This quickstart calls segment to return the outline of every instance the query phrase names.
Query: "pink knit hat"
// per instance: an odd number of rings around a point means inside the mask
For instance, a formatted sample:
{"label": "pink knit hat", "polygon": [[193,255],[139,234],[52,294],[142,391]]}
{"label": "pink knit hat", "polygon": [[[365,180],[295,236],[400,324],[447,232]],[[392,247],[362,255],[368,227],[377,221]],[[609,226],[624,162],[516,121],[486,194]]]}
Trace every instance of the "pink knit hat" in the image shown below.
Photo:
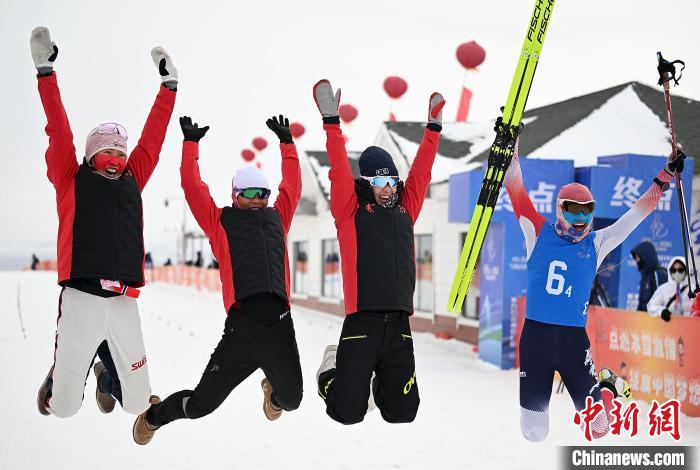
{"label": "pink knit hat", "polygon": [[110,149],[123,152],[128,155],[127,148],[127,135],[124,127],[116,123],[104,123],[92,129],[87,138],[86,143],[85,156],[87,161],[102,150]]}

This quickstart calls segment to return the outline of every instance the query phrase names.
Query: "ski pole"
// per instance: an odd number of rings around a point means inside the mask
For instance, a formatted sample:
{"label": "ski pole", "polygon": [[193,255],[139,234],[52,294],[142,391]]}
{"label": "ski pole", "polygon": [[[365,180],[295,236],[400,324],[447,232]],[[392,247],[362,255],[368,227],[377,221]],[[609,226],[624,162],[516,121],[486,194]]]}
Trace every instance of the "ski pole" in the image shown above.
{"label": "ski pole", "polygon": [[[687,239],[689,251],[689,255],[692,265],[695,282],[695,289],[690,290],[690,273],[688,273],[689,279],[689,290],[688,294],[689,298],[694,298],[696,294],[700,292],[700,283],[698,280],[696,263],[692,241],[689,229],[689,224],[686,207],[685,206],[684,193],[682,185],[682,181],[679,174],[677,172],[678,182],[677,191],[680,202],[681,200],[682,210],[682,226],[684,230],[684,240]],[[688,270],[690,270],[690,266],[687,264]]]}
{"label": "ski pole", "polygon": [[[657,52],[657,70],[660,76],[658,84],[663,86],[666,106],[669,131],[671,138],[673,161],[678,157],[677,146],[673,121],[670,91],[670,81],[673,80],[676,85],[681,77],[685,65],[683,61],[679,60],[675,60],[670,62],[664,59],[661,52]],[[697,271],[690,238],[688,219],[686,214],[680,173],[676,172],[675,176],[677,189],[678,201],[682,230],[682,235],[685,261],[687,269],[690,271],[690,267],[688,251],[688,245],[690,245],[691,253],[690,257],[693,262],[693,267],[696,283],[696,287],[692,293],[690,287],[688,294],[689,298],[694,298],[696,293],[700,292],[700,284],[697,279]],[[679,64],[682,66],[678,77],[675,76],[676,71],[675,64]]]}

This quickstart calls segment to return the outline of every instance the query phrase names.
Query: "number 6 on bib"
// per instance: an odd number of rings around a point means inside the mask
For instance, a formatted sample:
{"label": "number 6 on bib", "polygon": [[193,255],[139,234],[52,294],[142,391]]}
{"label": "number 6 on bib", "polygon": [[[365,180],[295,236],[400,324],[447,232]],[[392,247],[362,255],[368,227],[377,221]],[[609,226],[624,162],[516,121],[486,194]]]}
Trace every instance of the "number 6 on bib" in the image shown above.
{"label": "number 6 on bib", "polygon": [[[546,288],[547,293],[554,295],[561,295],[565,287],[565,279],[564,275],[557,272],[557,268],[562,271],[567,271],[568,268],[566,262],[555,260],[551,262],[549,267]],[[569,286],[566,290],[565,294],[571,298],[572,286]]]}

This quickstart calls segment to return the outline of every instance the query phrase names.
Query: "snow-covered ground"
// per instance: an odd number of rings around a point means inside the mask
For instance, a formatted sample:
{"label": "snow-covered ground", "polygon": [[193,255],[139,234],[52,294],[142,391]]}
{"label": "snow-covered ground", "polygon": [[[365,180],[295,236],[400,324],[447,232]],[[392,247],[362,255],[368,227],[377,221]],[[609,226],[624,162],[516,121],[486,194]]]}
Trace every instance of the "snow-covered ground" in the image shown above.
{"label": "snow-covered ground", "polygon": [[[417,420],[411,425],[391,425],[383,422],[378,412],[369,414],[363,423],[347,427],[331,421],[314,387],[314,377],[324,346],[337,340],[342,319],[296,307],[293,312],[305,381],[305,396],[300,409],[269,423],[262,414],[261,371],[244,382],[215,413],[200,420],[175,422],[157,432],[151,445],[139,447],[131,440],[132,417],[117,407],[111,415],[101,415],[94,401],[94,376],[88,378],[83,408],[71,419],[39,416],[35,406],[36,391],[51,364],[59,288],[55,284],[55,273],[0,272],[0,366],[2,370],[0,421],[0,468],[5,469],[220,469],[387,469],[391,468],[440,469],[556,469],[559,445],[586,444],[580,432],[572,423],[573,412],[568,395],[553,395],[550,411],[551,433],[545,442],[533,445],[519,435],[518,371],[501,371],[478,360],[465,343],[439,340],[428,334],[415,334],[416,363],[422,401]],[[140,304],[153,391],[162,396],[195,385],[222,331],[224,316],[220,295],[157,283],[143,289]],[[682,445],[694,445],[700,442],[700,419],[682,416]],[[603,445],[673,444],[672,439],[643,437],[632,439],[609,437],[595,443]],[[640,433],[646,433],[646,420],[640,420]],[[642,404],[640,418],[646,415],[647,406]],[[18,308],[27,334],[24,338]]]}

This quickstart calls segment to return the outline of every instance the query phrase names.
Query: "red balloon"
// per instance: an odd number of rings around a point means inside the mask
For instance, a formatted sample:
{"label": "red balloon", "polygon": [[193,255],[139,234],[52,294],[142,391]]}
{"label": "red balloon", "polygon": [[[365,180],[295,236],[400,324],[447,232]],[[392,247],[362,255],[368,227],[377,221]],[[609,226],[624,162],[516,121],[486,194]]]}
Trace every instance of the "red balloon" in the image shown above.
{"label": "red balloon", "polygon": [[255,154],[252,150],[248,149],[244,149],[241,153],[242,158],[246,161],[251,161],[255,158]]}
{"label": "red balloon", "polygon": [[383,85],[386,92],[391,98],[398,99],[406,92],[408,85],[406,81],[400,77],[396,76],[391,76],[386,78]]}
{"label": "red balloon", "polygon": [[252,144],[255,149],[259,151],[263,150],[267,147],[268,143],[267,142],[264,138],[260,137],[257,137],[253,139]]}
{"label": "red balloon", "polygon": [[305,132],[305,129],[303,125],[299,123],[295,122],[294,122],[290,124],[290,130],[293,137],[294,138],[298,138],[302,136]]}
{"label": "red balloon", "polygon": [[353,121],[357,117],[358,113],[357,108],[350,104],[343,104],[338,108],[339,115],[341,119],[344,123],[349,123]]}
{"label": "red balloon", "polygon": [[479,66],[484,61],[486,53],[482,47],[474,41],[461,44],[457,49],[456,54],[457,59],[462,66],[468,69],[473,69]]}

